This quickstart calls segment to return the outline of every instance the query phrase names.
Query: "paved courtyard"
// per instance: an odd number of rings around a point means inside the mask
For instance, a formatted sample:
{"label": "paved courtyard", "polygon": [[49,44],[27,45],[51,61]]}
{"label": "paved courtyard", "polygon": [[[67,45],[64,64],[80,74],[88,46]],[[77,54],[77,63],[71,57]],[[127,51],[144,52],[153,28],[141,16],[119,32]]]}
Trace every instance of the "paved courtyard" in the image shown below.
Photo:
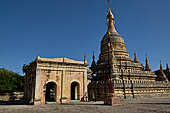
{"label": "paved courtyard", "polygon": [[35,106],[31,105],[0,105],[0,113],[170,113],[170,97],[151,97],[153,98],[141,99],[125,100],[121,101],[122,105],[120,106],[109,106],[103,105],[103,102],[86,102],[74,103],[62,105],[58,104],[46,105]]}

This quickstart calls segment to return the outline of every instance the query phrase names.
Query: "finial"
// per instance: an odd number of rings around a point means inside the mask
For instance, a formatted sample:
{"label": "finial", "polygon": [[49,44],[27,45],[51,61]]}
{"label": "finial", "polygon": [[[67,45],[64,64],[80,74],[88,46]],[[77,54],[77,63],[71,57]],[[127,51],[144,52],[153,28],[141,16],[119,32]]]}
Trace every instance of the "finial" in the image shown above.
{"label": "finial", "polygon": [[35,59],[39,60],[40,58],[40,56],[36,56],[38,57]]}
{"label": "finial", "polygon": [[110,0],[108,0],[108,10],[110,7]]}
{"label": "finial", "polygon": [[145,57],[147,57],[147,54],[145,52]]}
{"label": "finial", "polygon": [[134,54],[136,57],[136,51],[134,49]]}
{"label": "finial", "polygon": [[110,8],[108,10],[107,19],[108,23],[110,21],[108,20],[113,20],[114,22],[114,16]]}

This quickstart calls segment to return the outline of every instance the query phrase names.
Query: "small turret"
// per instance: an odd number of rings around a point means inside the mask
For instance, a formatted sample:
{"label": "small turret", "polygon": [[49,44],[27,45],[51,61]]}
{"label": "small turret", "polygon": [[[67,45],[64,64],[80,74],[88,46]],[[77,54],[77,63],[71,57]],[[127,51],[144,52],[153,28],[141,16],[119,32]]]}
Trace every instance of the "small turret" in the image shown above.
{"label": "small turret", "polygon": [[84,64],[87,64],[87,58],[85,53],[84,56]]}
{"label": "small turret", "polygon": [[148,58],[146,56],[145,63],[146,63],[145,67],[145,71],[151,71],[151,69],[148,62]]}
{"label": "small turret", "polygon": [[134,51],[134,63],[139,63],[139,61],[136,55],[136,51]]}
{"label": "small turret", "polygon": [[169,72],[170,70],[167,62],[166,64],[166,71]]}
{"label": "small turret", "polygon": [[159,71],[157,80],[162,81],[166,81],[167,83],[168,79],[168,78],[165,74],[163,70],[161,60],[160,62],[160,70]]}
{"label": "small turret", "polygon": [[96,65],[94,52],[93,50],[93,54],[92,59],[93,57],[92,63],[90,69],[94,72],[96,68]]}
{"label": "small turret", "polygon": [[160,60],[160,71],[163,71],[162,64]]}
{"label": "small turret", "polygon": [[170,70],[167,62],[166,65],[166,75],[169,81],[170,81]]}
{"label": "small turret", "polygon": [[36,56],[38,57],[35,59],[39,60],[40,58],[40,56]]}

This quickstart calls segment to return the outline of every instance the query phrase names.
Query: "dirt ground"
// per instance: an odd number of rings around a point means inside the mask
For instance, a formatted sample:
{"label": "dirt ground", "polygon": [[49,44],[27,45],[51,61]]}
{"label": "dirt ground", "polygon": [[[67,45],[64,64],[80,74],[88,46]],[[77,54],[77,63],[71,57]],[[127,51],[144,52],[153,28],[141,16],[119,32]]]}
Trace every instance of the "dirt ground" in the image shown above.
{"label": "dirt ground", "polygon": [[153,98],[137,99],[125,100],[121,101],[122,106],[111,106],[103,105],[103,102],[83,102],[66,104],[60,105],[62,104],[41,105],[37,106],[29,105],[0,105],[0,113],[170,113],[170,97],[151,97]]}

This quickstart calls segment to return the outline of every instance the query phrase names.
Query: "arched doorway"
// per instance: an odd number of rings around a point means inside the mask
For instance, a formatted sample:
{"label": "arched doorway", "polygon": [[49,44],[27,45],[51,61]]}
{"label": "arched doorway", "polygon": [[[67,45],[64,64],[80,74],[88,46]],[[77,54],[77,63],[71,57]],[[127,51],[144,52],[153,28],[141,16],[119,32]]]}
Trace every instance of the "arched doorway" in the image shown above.
{"label": "arched doorway", "polygon": [[56,102],[57,96],[57,87],[56,83],[52,82],[48,82],[46,85],[46,89],[45,100],[47,102]]}
{"label": "arched doorway", "polygon": [[79,83],[75,82],[72,82],[71,85],[71,101],[76,100],[80,100],[80,87]]}

